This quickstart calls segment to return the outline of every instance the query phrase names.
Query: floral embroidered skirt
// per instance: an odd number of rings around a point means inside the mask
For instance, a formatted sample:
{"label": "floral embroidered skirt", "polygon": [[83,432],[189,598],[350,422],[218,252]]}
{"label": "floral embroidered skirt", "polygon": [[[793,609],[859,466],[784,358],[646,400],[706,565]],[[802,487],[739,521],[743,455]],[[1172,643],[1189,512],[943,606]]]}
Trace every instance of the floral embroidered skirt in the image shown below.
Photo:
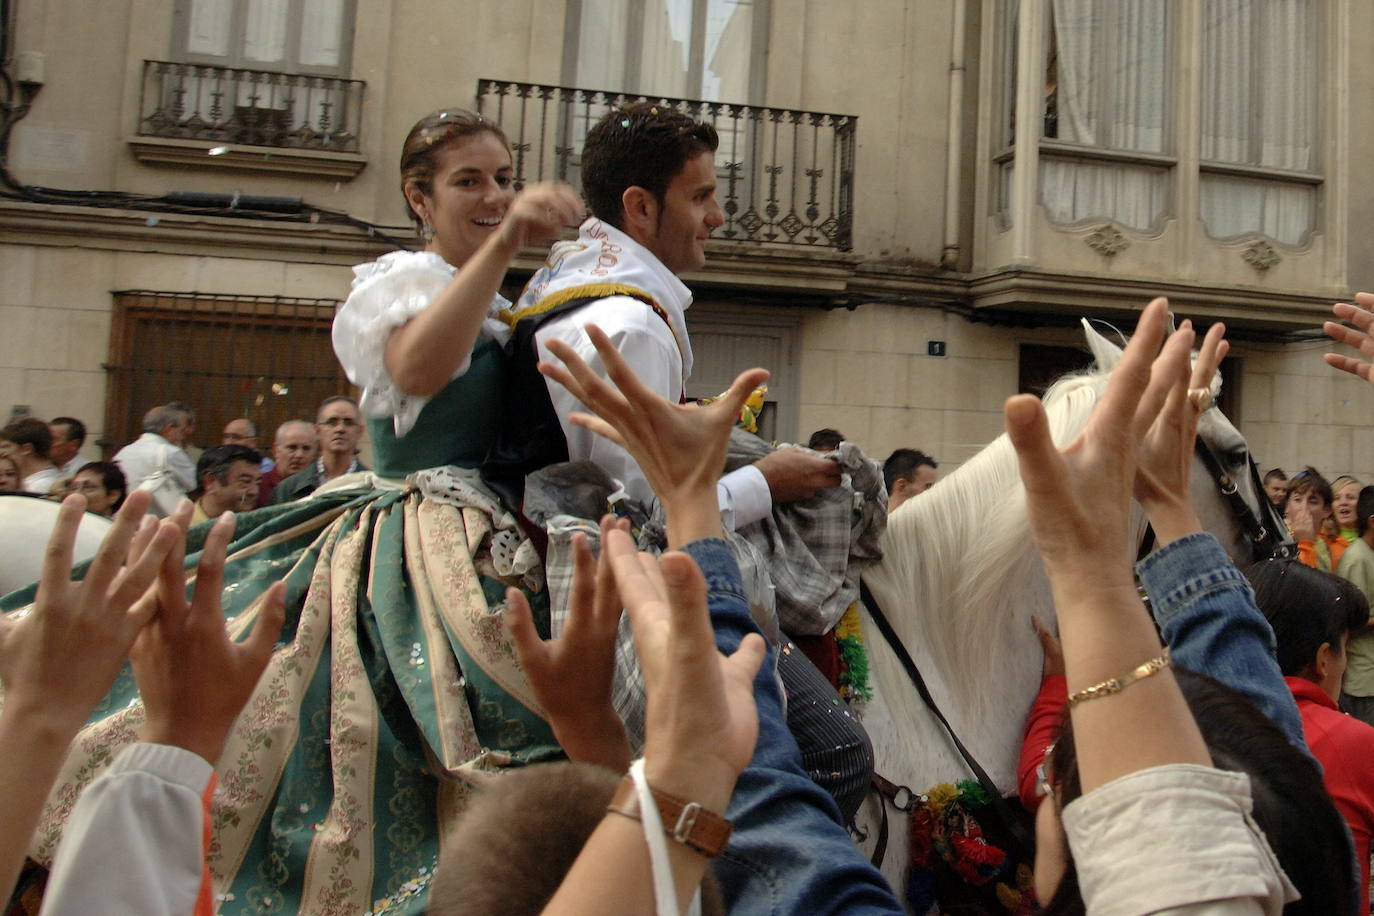
{"label": "floral embroidered skirt", "polygon": [[[342,491],[241,515],[227,565],[223,608],[231,634],[242,639],[259,613],[261,597],[271,583],[284,579],[288,584],[286,629],[266,672],[230,735],[218,767],[208,863],[222,914],[287,914],[422,913],[440,847],[442,828],[460,810],[469,791],[504,766],[559,757],[560,753],[514,657],[501,617],[509,577],[498,574],[491,547],[500,534],[487,508],[427,498],[414,489]],[[144,713],[128,667],[80,734],[51,795],[29,853],[38,861],[49,864],[78,794],[138,732]],[[547,635],[547,602],[543,591],[532,596],[537,621]],[[6,611],[33,601],[31,588],[5,598]],[[188,552],[198,550],[209,527],[202,526],[188,535]]]}

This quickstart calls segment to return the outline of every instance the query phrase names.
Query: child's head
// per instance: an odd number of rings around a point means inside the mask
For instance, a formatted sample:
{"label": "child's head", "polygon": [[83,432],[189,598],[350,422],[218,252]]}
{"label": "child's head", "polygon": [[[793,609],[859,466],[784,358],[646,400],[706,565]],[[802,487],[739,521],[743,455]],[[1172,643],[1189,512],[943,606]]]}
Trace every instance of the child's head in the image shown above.
{"label": "child's head", "polygon": [[[552,898],[586,842],[605,815],[621,777],[608,769],[588,764],[548,763],[520,768],[498,778],[478,792],[444,839],[440,860],[431,889],[428,912],[433,916],[497,916],[537,916]],[[701,891],[704,915],[724,913],[716,884],[708,871]]]}

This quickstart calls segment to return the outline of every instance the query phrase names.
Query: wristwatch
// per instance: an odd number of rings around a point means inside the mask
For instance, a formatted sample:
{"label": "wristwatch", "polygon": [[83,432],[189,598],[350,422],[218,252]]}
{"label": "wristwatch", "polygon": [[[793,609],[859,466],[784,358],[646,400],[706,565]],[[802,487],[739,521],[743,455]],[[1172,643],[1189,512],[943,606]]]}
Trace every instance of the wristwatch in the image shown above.
{"label": "wristwatch", "polygon": [[[687,802],[651,787],[650,791],[656,803],[665,832],[671,838],[710,858],[718,857],[725,849],[733,828],[731,822],[696,802]],[[622,779],[609,805],[607,810],[635,820],[642,820],[638,794],[632,777],[626,775]]]}

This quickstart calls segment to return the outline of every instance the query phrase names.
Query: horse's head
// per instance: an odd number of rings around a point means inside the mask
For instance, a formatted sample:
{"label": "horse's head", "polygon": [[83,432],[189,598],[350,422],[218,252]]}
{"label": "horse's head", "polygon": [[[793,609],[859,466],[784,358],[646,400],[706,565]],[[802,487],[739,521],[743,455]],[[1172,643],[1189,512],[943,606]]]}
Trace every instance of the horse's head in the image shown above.
{"label": "horse's head", "polygon": [[[1265,496],[1257,469],[1244,438],[1216,404],[1203,412],[1198,425],[1198,441],[1190,483],[1190,499],[1204,529],[1215,535],[1237,566],[1243,569],[1256,559],[1268,556],[1287,542],[1287,529]],[[1097,363],[1092,375],[1103,380],[1120,359],[1121,347],[1097,331],[1091,323],[1084,319],[1083,324],[1089,348]],[[1219,373],[1212,383],[1213,401],[1220,395],[1222,381]]]}

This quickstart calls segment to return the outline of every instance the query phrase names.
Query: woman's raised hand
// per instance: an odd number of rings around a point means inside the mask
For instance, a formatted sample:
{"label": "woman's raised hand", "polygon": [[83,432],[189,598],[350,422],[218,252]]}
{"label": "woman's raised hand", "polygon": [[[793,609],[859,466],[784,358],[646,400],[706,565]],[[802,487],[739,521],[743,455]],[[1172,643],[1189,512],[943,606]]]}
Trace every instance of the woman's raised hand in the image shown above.
{"label": "woman's raised hand", "polygon": [[1186,395],[1189,356],[1194,334],[1189,326],[1167,335],[1167,301],[1158,298],[1145,307],[1133,335],[1082,433],[1062,451],[1053,444],[1043,405],[1032,395],[1010,397],[1004,408],[1006,427],[1018,455],[1027,500],[1031,530],[1056,590],[1107,589],[1134,593],[1128,550],[1130,504],[1140,448],[1170,393],[1182,384]]}
{"label": "woman's raised hand", "polygon": [[556,238],[563,227],[579,225],[585,211],[582,200],[568,184],[554,181],[529,185],[515,197],[501,225],[500,236],[508,246],[519,247],[541,243]]}

